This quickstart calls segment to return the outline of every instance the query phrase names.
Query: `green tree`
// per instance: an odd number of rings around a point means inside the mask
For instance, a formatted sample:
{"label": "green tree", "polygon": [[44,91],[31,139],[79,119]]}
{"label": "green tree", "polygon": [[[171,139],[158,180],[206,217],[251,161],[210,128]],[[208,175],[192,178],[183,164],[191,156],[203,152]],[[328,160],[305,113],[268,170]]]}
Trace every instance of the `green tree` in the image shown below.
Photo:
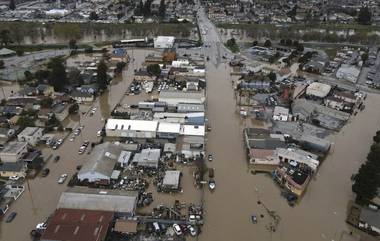
{"label": "green tree", "polygon": [[153,75],[158,77],[161,73],[161,69],[159,65],[157,64],[153,64],[148,66],[147,67],[147,72]]}
{"label": "green tree", "polygon": [[34,73],[36,74],[34,74],[36,79],[40,82],[42,82],[48,79],[50,75],[50,71],[46,70],[39,70]]}
{"label": "green tree", "polygon": [[29,81],[33,80],[34,76],[33,75],[30,71],[26,70],[24,73],[25,79],[25,81]]}
{"label": "green tree", "polygon": [[361,60],[364,62],[368,60],[368,56],[369,57],[367,52],[363,53],[361,56]]}
{"label": "green tree", "polygon": [[68,83],[72,84],[70,85],[78,86],[82,85],[84,83],[83,78],[79,69],[75,68],[69,70],[67,75]]}
{"label": "green tree", "polygon": [[2,29],[0,33],[0,37],[1,47],[8,46],[11,42],[12,44],[12,40],[10,36],[10,31],[7,29]]}
{"label": "green tree", "polygon": [[98,20],[98,16],[96,12],[95,11],[92,11],[91,13],[90,11],[89,20]]}
{"label": "green tree", "polygon": [[3,69],[5,65],[4,61],[2,60],[0,60],[0,69]]}
{"label": "green tree", "polygon": [[15,10],[16,8],[15,0],[10,0],[9,5],[9,9],[11,10]]}
{"label": "green tree", "polygon": [[151,14],[151,6],[152,0],[146,0],[143,7],[143,12],[142,12],[144,16],[150,16]]}
{"label": "green tree", "polygon": [[162,19],[163,18],[165,17],[166,9],[165,0],[161,0],[160,2],[159,11],[159,15]]}
{"label": "green tree", "polygon": [[252,44],[253,47],[258,45],[258,41],[256,40],[254,40]]}
{"label": "green tree", "polygon": [[108,80],[107,72],[108,68],[104,61],[103,60],[98,64],[97,69],[97,82],[99,89],[104,90],[107,88]]}
{"label": "green tree", "polygon": [[270,40],[266,40],[264,43],[264,47],[268,47],[267,48],[271,47],[272,44]]}
{"label": "green tree", "polygon": [[18,56],[22,56],[24,53],[25,52],[21,49],[17,49],[16,52],[17,57]]}
{"label": "green tree", "polygon": [[70,106],[68,112],[69,110],[69,114],[74,114],[78,113],[79,109],[79,105],[76,103],[75,103]]}
{"label": "green tree", "polygon": [[49,63],[48,62],[48,67],[51,71],[49,78],[49,83],[53,86],[55,91],[63,91],[64,87],[67,83],[66,70],[62,59],[57,57],[52,59],[51,59]]}
{"label": "green tree", "polygon": [[359,12],[357,21],[361,24],[368,25],[371,23],[372,19],[372,14],[369,9],[368,7],[362,7]]}
{"label": "green tree", "polygon": [[274,72],[270,72],[267,76],[272,82],[275,82],[277,78],[276,74]]}
{"label": "green tree", "polygon": [[16,123],[16,125],[18,125],[22,127],[33,127],[34,125],[34,118],[30,116],[26,115],[22,115],[24,116],[20,116]]}
{"label": "green tree", "polygon": [[357,194],[356,201],[360,203],[368,201],[372,199],[376,196],[377,192],[378,182],[378,174],[374,168],[366,163],[361,166],[357,175],[356,175],[354,179],[354,183],[352,186],[352,190]]}
{"label": "green tree", "polygon": [[69,48],[72,49],[77,49],[78,48],[77,43],[78,42],[74,39],[71,39],[69,42]]}
{"label": "green tree", "polygon": [[53,103],[53,99],[50,97],[46,97],[48,98],[43,98],[40,103],[41,107],[44,108],[51,108],[51,107]]}

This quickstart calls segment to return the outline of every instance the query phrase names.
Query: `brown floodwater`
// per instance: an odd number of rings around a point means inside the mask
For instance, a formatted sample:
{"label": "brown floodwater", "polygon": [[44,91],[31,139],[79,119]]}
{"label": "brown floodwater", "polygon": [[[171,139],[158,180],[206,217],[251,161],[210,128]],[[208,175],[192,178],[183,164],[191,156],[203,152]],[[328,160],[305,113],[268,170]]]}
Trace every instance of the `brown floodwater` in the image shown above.
{"label": "brown floodwater", "polygon": [[[245,125],[236,113],[235,101],[228,69],[224,64],[217,66],[208,64],[208,106],[207,110],[210,123],[213,129],[208,135],[207,152],[213,153],[215,161],[207,164],[215,169],[217,187],[214,193],[205,192],[205,224],[199,240],[206,241],[233,240],[241,241],[252,240],[281,240],[285,241],[304,240],[339,240],[343,231],[349,230],[349,226],[345,224],[347,201],[353,199],[350,177],[358,168],[367,155],[374,133],[380,128],[380,114],[378,107],[380,96],[376,95],[369,95],[366,102],[366,109],[352,118],[339,134],[329,137],[333,143],[332,151],[321,166],[319,172],[309,186],[307,191],[298,205],[292,208],[286,202],[280,195],[280,191],[269,175],[261,174],[253,175],[249,173],[244,150],[242,131]],[[272,233],[266,228],[271,221],[263,205],[257,204],[258,199],[269,209],[276,212],[281,219],[276,232]],[[250,218],[253,213],[258,216],[258,224],[252,224]],[[264,215],[263,219],[259,215]]]}

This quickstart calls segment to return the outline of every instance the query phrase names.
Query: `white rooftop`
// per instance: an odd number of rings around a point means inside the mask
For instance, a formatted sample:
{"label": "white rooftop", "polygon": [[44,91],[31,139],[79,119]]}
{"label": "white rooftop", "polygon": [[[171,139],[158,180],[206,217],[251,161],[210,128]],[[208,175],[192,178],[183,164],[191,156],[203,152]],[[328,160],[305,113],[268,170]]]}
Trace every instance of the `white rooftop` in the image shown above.
{"label": "white rooftop", "polygon": [[330,85],[317,82],[313,82],[307,87],[306,92],[307,95],[312,95],[317,97],[322,98],[326,97],[329,93],[331,89],[331,87]]}
{"label": "white rooftop", "polygon": [[115,119],[108,119],[106,126],[106,129],[115,130],[121,130],[142,131],[151,131],[153,132],[157,130],[158,122],[156,121],[136,120]]}
{"label": "white rooftop", "polygon": [[183,125],[181,130],[181,134],[182,134],[186,136],[204,136],[205,134],[205,126],[187,125]]}
{"label": "white rooftop", "polygon": [[158,132],[161,133],[177,133],[179,134],[180,132],[181,124],[177,123],[171,123],[161,122],[159,123]]}

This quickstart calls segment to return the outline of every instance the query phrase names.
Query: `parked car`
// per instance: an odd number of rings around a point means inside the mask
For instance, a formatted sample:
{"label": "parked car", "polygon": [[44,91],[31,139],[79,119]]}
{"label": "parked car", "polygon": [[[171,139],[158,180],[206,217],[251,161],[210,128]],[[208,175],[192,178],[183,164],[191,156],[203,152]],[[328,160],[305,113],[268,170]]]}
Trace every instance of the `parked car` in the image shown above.
{"label": "parked car", "polygon": [[9,214],[6,220],[6,223],[9,223],[13,221],[13,220],[17,215],[17,213],[15,212],[13,212]]}
{"label": "parked car", "polygon": [[173,224],[173,228],[177,236],[178,234],[178,236],[181,235],[182,235],[182,231],[179,225],[177,224]]}
{"label": "parked car", "polygon": [[75,135],[73,136],[68,140],[71,142],[73,142],[75,139]]}
{"label": "parked car", "polygon": [[69,174],[63,174],[59,177],[58,182],[58,184],[63,184],[65,181],[68,175]]}
{"label": "parked car", "polygon": [[42,177],[44,177],[48,176],[49,172],[50,174],[50,169],[46,168],[44,169],[43,170],[41,174]]}
{"label": "parked car", "polygon": [[208,161],[213,161],[213,156],[214,155],[210,154],[208,156]]}
{"label": "parked car", "polygon": [[102,130],[99,130],[97,133],[98,138],[99,137],[102,136],[102,132],[103,134]]}
{"label": "parked car", "polygon": [[58,139],[56,143],[59,145],[61,145],[63,143],[63,139]]}
{"label": "parked car", "polygon": [[192,236],[196,236],[197,234],[197,232],[193,226],[189,225],[187,226],[189,231],[191,235]]}
{"label": "parked car", "polygon": [[46,230],[47,226],[47,223],[39,223],[36,225],[36,229],[39,230]]}

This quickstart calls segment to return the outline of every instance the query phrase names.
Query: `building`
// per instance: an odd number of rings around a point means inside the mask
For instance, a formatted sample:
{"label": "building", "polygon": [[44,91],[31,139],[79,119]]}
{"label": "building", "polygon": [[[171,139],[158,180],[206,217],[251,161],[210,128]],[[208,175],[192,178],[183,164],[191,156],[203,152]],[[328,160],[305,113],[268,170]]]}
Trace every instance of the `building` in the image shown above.
{"label": "building", "polygon": [[8,162],[16,162],[20,160],[24,155],[24,154],[28,152],[27,145],[28,145],[27,142],[9,142],[0,153],[0,158],[3,163]]}
{"label": "building", "polygon": [[59,240],[60,241],[105,241],[109,227],[115,214],[111,211],[88,210],[80,209],[74,209],[58,208],[48,222],[46,230],[43,233],[40,240],[45,241]]}
{"label": "building", "polygon": [[30,145],[32,146],[36,146],[39,142],[41,139],[43,135],[43,129],[38,127],[26,127],[21,133],[17,135],[17,138],[19,142],[26,142]]}
{"label": "building", "polygon": [[154,48],[165,48],[163,49],[173,48],[175,40],[175,37],[171,36],[156,36],[158,37],[154,38]]}
{"label": "building", "polygon": [[313,171],[316,171],[319,165],[319,161],[316,159],[319,157],[309,152],[304,151],[300,149],[286,148],[277,148],[275,154],[279,161],[290,165],[295,166],[301,163],[306,165],[310,167]]}
{"label": "building", "polygon": [[274,158],[275,150],[267,149],[259,149],[251,148],[249,154],[249,164],[252,165],[253,170],[257,172],[271,172],[275,170],[279,165],[280,162],[279,162],[278,158]]}
{"label": "building", "polygon": [[193,136],[204,137],[205,135],[205,126],[203,125],[182,125],[181,128],[181,135],[188,136]]}
{"label": "building", "polygon": [[138,192],[130,192],[122,190],[114,190],[109,189],[105,190],[96,188],[91,188],[83,187],[75,186],[77,187],[70,188],[66,191],[62,193],[58,202],[57,208],[78,209],[88,210],[107,211],[113,212],[124,215],[129,216],[133,216],[135,212],[136,207],[138,198]]}
{"label": "building", "polygon": [[26,175],[27,166],[24,162],[20,161],[16,162],[4,162],[0,164],[0,176],[4,178],[8,178],[16,175],[20,177],[25,177]]}
{"label": "building", "polygon": [[329,94],[331,90],[331,86],[330,85],[317,82],[313,82],[307,87],[306,91],[306,95],[311,96],[313,96],[319,98],[324,98]]}
{"label": "building", "polygon": [[61,122],[65,120],[68,117],[69,113],[69,106],[70,105],[61,103],[59,104],[54,105],[52,111],[57,119]]}
{"label": "building", "polygon": [[159,101],[161,102],[165,102],[170,106],[178,106],[178,104],[204,104],[205,100],[205,96],[204,91],[199,91],[187,92],[175,90],[165,90],[160,92],[159,97]]}
{"label": "building", "polygon": [[302,171],[292,169],[288,167],[282,167],[276,169],[273,174],[276,181],[282,185],[290,191],[298,196],[301,196],[304,192],[306,190],[307,186],[310,181],[310,176],[308,173],[300,172]]}
{"label": "building", "polygon": [[161,150],[159,149],[144,149],[140,152],[142,153],[136,153],[133,158],[132,160],[132,164],[136,166],[143,167],[154,168],[158,168],[160,158],[161,154]]}
{"label": "building", "polygon": [[170,123],[160,122],[158,127],[157,134],[159,138],[172,139],[173,139],[177,138],[180,133],[181,125],[182,124],[176,123]]}
{"label": "building", "polygon": [[90,155],[83,165],[77,176],[80,181],[97,182],[110,182],[111,176],[115,166],[119,159],[121,153],[122,153],[123,149],[121,146],[108,142],[106,142],[95,146]]}
{"label": "building", "polygon": [[205,110],[204,105],[202,104],[195,104],[187,103],[189,104],[183,103],[179,103],[177,106],[177,112],[180,113],[185,113],[200,112],[204,112]]}
{"label": "building", "polygon": [[140,138],[155,138],[157,130],[158,125],[157,121],[136,120],[114,119],[108,119],[105,127],[106,131],[106,135],[109,137],[119,137]]}
{"label": "building", "polygon": [[165,174],[162,183],[162,188],[165,190],[174,190],[178,191],[180,188],[180,182],[181,172],[177,170],[168,170],[170,171],[165,171]]}
{"label": "building", "polygon": [[380,232],[380,211],[367,208],[361,208],[360,216],[359,218],[359,222],[358,226],[363,229],[377,233],[379,236]]}
{"label": "building", "polygon": [[284,107],[279,106],[275,106],[273,113],[273,120],[278,121],[288,121],[289,117],[289,109]]}
{"label": "building", "polygon": [[82,91],[77,90],[73,90],[70,95],[73,99],[80,103],[83,102],[90,102],[94,101],[94,95],[90,93]]}
{"label": "building", "polygon": [[355,66],[352,65],[342,64],[340,68],[337,70],[336,75],[337,78],[349,81],[353,83],[356,83],[358,78],[360,74],[360,69],[359,69]]}

